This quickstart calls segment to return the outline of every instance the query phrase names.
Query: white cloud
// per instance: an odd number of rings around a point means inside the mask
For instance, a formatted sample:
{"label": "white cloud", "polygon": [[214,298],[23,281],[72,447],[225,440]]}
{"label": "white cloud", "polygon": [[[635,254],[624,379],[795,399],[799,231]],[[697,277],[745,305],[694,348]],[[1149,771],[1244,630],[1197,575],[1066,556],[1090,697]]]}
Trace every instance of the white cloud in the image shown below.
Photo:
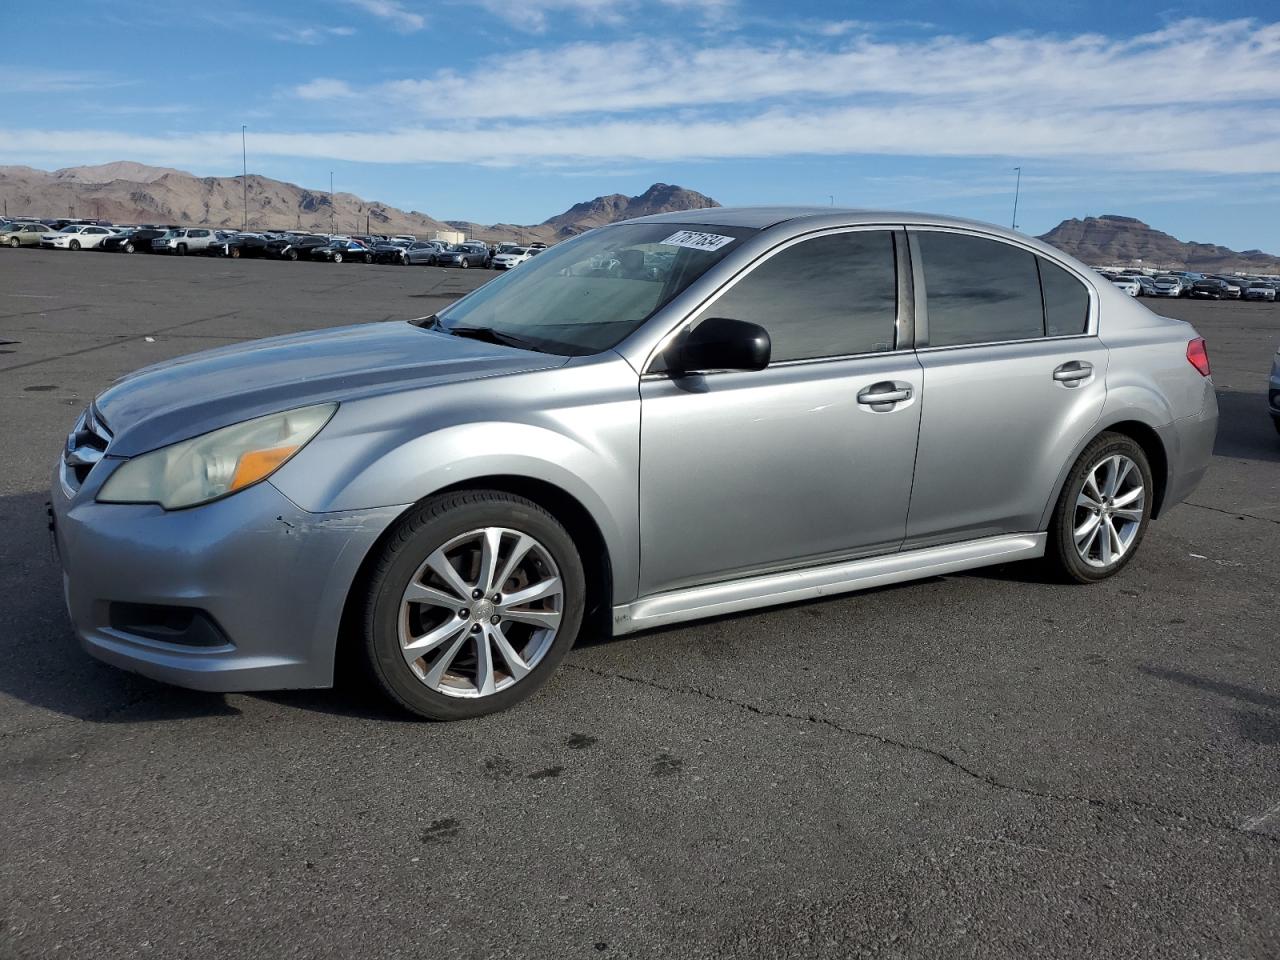
{"label": "white cloud", "polygon": [[[591,24],[619,25],[634,19],[636,10],[643,16],[648,15],[645,7],[611,3],[606,0],[478,0],[479,4],[492,15],[519,29],[540,33],[546,30],[555,15],[567,15]],[[705,21],[714,21],[736,5],[737,0],[653,0],[656,4],[672,9],[695,12]]]}
{"label": "white cloud", "polygon": [[338,79],[321,77],[293,88],[293,94],[301,99],[323,101],[354,98],[357,94],[346,81]]}
{"label": "white cloud", "polygon": [[[706,47],[648,40],[576,44],[550,49],[532,49],[481,62],[471,71],[442,70],[428,77],[397,80],[371,88],[375,100],[389,98],[427,117],[499,118],[621,112],[742,104],[815,97],[832,102],[865,100],[877,97],[940,103],[1003,105],[1034,115],[1062,107],[1099,107],[1274,100],[1280,87],[1280,23],[1250,29],[1245,21],[1210,25],[1192,21],[1157,33],[1122,40],[1086,35],[1063,39],[1011,34],[977,42],[948,36],[912,42],[884,42],[864,37],[834,48],[797,43],[754,46],[740,44]],[[494,89],[518,91],[516,96],[495,97]]]}
{"label": "white cloud", "polygon": [[[952,36],[910,43],[863,37],[814,45],[800,42],[699,47],[642,40],[525,51],[460,72],[447,71],[360,89],[326,76],[294,89],[295,96],[322,102],[356,99],[362,112],[360,130],[325,132],[258,131],[253,151],[260,156],[323,158],[372,163],[546,164],[577,167],[676,160],[872,154],[929,157],[998,157],[1083,163],[1095,168],[1280,174],[1280,25],[1185,22],[1151,34],[1118,40],[1089,35],[1065,38],[1020,34],[975,41]],[[239,155],[238,136],[140,137],[106,131],[0,130],[0,155],[28,163],[33,156],[80,162],[86,142],[107,153],[163,164],[198,163]],[[385,128],[370,130],[381,108]]]}
{"label": "white cloud", "polygon": [[407,33],[420,30],[426,25],[426,17],[409,9],[403,0],[345,0],[347,5],[356,7],[377,18],[386,21],[396,30]]}
{"label": "white cloud", "polygon": [[278,39],[283,41],[305,45],[318,45],[333,37],[345,37],[354,35],[356,31],[349,27],[302,27],[290,26],[276,32],[274,36]]}

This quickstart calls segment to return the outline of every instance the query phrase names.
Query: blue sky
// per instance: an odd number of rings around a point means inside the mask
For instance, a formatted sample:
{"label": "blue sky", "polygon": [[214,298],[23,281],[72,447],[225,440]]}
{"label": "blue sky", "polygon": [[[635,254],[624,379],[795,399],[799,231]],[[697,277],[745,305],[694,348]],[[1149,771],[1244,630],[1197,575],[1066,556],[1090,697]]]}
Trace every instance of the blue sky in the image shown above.
{"label": "blue sky", "polygon": [[52,168],[127,159],[221,176],[240,172],[240,125],[248,124],[249,170],[325,190],[332,170],[337,189],[444,218],[535,223],[600,193],[637,193],[655,181],[679,183],[731,204],[794,202],[929,210],[1009,223],[1016,165],[1024,169],[1018,227],[1039,234],[1065,217],[1115,213],[1137,216],[1180,237],[1280,253],[1280,12],[1273,1],[1138,2],[1134,0],[899,0],[895,3],[739,0],[651,0],[634,4],[589,0],[219,0],[213,4],[70,0],[64,3],[0,3],[7,67],[0,76],[0,163]]}

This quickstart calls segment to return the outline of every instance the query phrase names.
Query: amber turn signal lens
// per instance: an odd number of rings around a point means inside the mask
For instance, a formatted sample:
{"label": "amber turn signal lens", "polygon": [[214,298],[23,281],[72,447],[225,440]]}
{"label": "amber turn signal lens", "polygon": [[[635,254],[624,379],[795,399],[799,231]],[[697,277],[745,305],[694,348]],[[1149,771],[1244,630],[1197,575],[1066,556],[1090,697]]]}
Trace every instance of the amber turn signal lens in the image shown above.
{"label": "amber turn signal lens", "polygon": [[247,452],[240,459],[227,492],[232,492],[254,483],[269,475],[298,450],[299,446],[285,446]]}

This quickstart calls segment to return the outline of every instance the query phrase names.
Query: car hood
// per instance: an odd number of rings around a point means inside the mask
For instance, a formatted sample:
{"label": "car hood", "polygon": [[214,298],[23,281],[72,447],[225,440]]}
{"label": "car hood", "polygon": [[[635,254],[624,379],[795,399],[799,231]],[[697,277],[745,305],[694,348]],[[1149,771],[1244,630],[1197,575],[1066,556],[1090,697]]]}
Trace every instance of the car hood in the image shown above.
{"label": "car hood", "polygon": [[564,365],[566,358],[461,338],[396,320],[290,335],[214,349],[141,369],[118,380],[95,400],[97,410],[114,435],[110,451],[113,456],[132,456],[247,419],[315,403],[337,401]]}

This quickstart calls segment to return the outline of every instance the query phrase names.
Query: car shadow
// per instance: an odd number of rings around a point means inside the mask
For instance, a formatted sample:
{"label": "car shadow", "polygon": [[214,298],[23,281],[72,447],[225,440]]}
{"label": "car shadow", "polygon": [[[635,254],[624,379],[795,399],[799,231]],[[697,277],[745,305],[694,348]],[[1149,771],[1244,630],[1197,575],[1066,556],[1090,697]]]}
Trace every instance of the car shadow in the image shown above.
{"label": "car shadow", "polygon": [[1265,393],[1228,390],[1217,391],[1219,410],[1218,430],[1213,452],[1215,456],[1280,463],[1280,438],[1269,415]]}
{"label": "car shadow", "polygon": [[1263,746],[1280,746],[1280,696],[1261,690],[1180,671],[1140,664],[1139,671],[1148,676],[1219,696],[1234,703],[1260,709],[1232,709],[1228,711],[1241,739]]}

